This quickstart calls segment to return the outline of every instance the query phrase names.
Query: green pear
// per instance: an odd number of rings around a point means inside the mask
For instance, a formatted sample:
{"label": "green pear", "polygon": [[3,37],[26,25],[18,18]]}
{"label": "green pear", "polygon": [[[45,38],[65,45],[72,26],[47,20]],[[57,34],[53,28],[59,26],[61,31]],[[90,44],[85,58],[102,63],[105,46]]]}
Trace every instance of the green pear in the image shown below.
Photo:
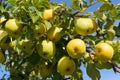
{"label": "green pear", "polygon": [[5,29],[8,34],[14,37],[18,37],[21,33],[22,35],[22,26],[19,24],[18,23],[17,19],[10,19],[6,22],[5,27]]}
{"label": "green pear", "polygon": [[87,36],[85,35],[90,34],[96,31],[97,29],[97,23],[95,22],[96,21],[89,18],[77,18],[74,23],[75,25],[75,31],[79,34],[83,36]]}
{"label": "green pear", "polygon": [[33,33],[35,37],[40,37],[44,35],[46,31],[46,27],[45,24],[41,23],[38,24],[40,25],[36,25],[35,28],[34,30],[33,28],[34,32],[35,33]]}
{"label": "green pear", "polygon": [[54,43],[51,41],[47,40],[43,40],[42,42],[37,45],[37,51],[39,55],[45,59],[49,59],[53,58],[56,52],[56,48],[55,43]]}
{"label": "green pear", "polygon": [[33,42],[29,40],[23,40],[19,41],[17,45],[18,49],[26,53],[27,56],[31,55],[33,51]]}
{"label": "green pear", "polygon": [[57,42],[60,40],[61,36],[60,31],[61,33],[62,28],[61,28],[54,26],[50,28],[47,32],[47,38],[52,41]]}

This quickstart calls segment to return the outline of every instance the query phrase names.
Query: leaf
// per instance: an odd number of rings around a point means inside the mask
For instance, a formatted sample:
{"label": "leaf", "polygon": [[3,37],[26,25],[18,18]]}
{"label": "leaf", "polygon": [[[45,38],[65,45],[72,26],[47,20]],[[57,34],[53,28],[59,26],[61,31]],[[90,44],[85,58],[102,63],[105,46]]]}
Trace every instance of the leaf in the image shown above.
{"label": "leaf", "polygon": [[2,40],[8,35],[6,31],[2,31],[4,32],[0,32],[0,43],[4,41]]}
{"label": "leaf", "polygon": [[100,77],[100,72],[98,71],[93,63],[88,63],[86,70],[87,70],[86,73],[87,71],[87,75],[91,78],[93,79],[91,80],[100,80],[101,76]]}
{"label": "leaf", "polygon": [[3,6],[0,6],[0,12],[4,12],[5,10]]}
{"label": "leaf", "polygon": [[90,0],[90,3],[94,2],[92,1],[94,0]]}
{"label": "leaf", "polygon": [[120,17],[120,6],[117,7],[119,8],[115,8],[114,6],[114,8],[110,10],[109,15],[111,17],[114,19],[118,19],[119,21]]}
{"label": "leaf", "polygon": [[40,57],[37,53],[33,53],[32,55],[28,57],[28,60],[30,64],[35,65],[36,64],[40,61]]}
{"label": "leaf", "polygon": [[104,22],[102,20],[98,19],[97,21],[98,23],[98,27],[101,29],[103,29]]}
{"label": "leaf", "polygon": [[108,40],[113,40],[115,36],[115,34],[116,34],[114,29],[108,29],[107,32],[107,36]]}
{"label": "leaf", "polygon": [[44,11],[40,11],[35,8],[36,14],[40,17],[42,18],[42,12]]}
{"label": "leaf", "polygon": [[16,1],[17,0],[8,0],[7,3],[10,4],[14,5]]}
{"label": "leaf", "polygon": [[100,7],[99,11],[100,9],[100,12],[107,11],[108,11],[113,8],[113,5],[109,3],[105,3]]}
{"label": "leaf", "polygon": [[115,33],[116,31],[116,36],[119,37],[120,37],[120,22],[118,27],[114,27]]}
{"label": "leaf", "polygon": [[33,23],[35,23],[39,18],[39,16],[31,12],[29,13]]}
{"label": "leaf", "polygon": [[46,26],[47,30],[51,28],[52,26],[53,25],[49,22],[45,20],[44,22]]}

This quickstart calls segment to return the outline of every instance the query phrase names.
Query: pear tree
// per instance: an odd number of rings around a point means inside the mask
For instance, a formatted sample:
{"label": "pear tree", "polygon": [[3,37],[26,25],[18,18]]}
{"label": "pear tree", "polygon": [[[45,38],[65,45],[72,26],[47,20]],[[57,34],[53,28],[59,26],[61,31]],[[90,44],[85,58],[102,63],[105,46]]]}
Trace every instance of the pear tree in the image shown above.
{"label": "pear tree", "polygon": [[[9,75],[8,80],[66,80],[84,80],[84,72],[86,69],[87,76],[91,78],[91,80],[101,80],[101,76],[100,71],[104,69],[111,70],[112,68],[115,73],[120,73],[120,34],[120,21],[119,23],[120,18],[119,13],[120,15],[120,4],[113,4],[111,0],[67,0],[70,4],[64,2],[58,3],[54,1],[46,0],[0,0],[0,63],[4,66],[6,71],[10,72],[10,77]],[[89,9],[98,3],[102,4],[95,10],[89,11]],[[7,75],[6,73],[1,79],[4,80]],[[82,69],[81,66],[85,66],[85,70]],[[116,23],[117,20],[118,26]]]}

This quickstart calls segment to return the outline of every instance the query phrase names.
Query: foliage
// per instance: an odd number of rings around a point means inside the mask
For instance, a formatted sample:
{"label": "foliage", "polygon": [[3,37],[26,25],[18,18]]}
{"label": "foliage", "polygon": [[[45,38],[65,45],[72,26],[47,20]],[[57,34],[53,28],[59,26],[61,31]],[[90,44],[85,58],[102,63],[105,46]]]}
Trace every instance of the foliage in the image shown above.
{"label": "foliage", "polygon": [[[6,60],[5,60],[1,62],[6,68],[6,70],[10,71],[10,75],[9,79],[12,80],[29,80],[27,79],[34,80],[44,80],[48,79],[55,80],[65,80],[69,79],[76,80],[83,80],[82,70],[80,68],[81,65],[85,65],[88,76],[93,80],[100,80],[100,72],[98,72],[102,69],[112,69],[116,72],[120,72],[120,67],[117,65],[120,64],[120,40],[114,40],[115,38],[119,39],[120,35],[120,24],[117,26],[113,25],[116,20],[120,20],[120,4],[118,4],[114,5],[110,0],[71,0],[72,4],[68,6],[63,2],[59,4],[54,2],[50,2],[49,0],[0,0],[0,49],[1,53],[3,53]],[[75,31],[75,25],[74,21],[79,17],[84,18],[90,18],[96,21],[97,25],[97,29],[94,33],[83,36],[79,34]],[[99,64],[97,63],[100,61],[93,57],[95,57],[95,55],[94,51],[95,45],[100,42],[105,42],[112,46],[114,50],[114,54],[111,60],[110,61]],[[74,58],[70,57],[66,49],[66,46],[69,41],[76,38],[78,38],[83,40],[86,44],[86,50],[81,58]],[[75,63],[76,68],[74,72],[70,75],[61,75],[57,69],[57,64],[61,57],[63,57],[64,56],[69,56]],[[7,32],[6,28],[6,24],[9,19],[16,19],[16,24],[21,28],[16,32],[10,32],[15,35],[13,35]],[[42,47],[41,44],[43,40],[51,40],[54,45],[55,49],[55,53],[53,56],[50,50],[48,49],[52,49],[52,45],[48,46],[49,45],[50,44],[42,44],[42,45],[47,46],[46,53],[44,50],[43,52],[38,50],[37,46],[41,46],[40,50],[41,50],[45,47]],[[47,9],[51,9],[53,10],[52,19],[47,20],[43,18],[44,11]],[[87,10],[88,8],[97,3],[102,3],[102,5],[94,12],[89,13]],[[48,32],[52,27],[56,27],[60,28],[60,30],[53,32],[55,31]],[[48,58],[50,59],[44,58],[48,54],[49,54],[53,57]],[[102,64],[109,64],[110,66],[109,68],[105,68],[107,67]],[[44,57],[40,56],[40,52],[42,52]],[[86,57],[84,57],[85,54],[90,54]],[[100,66],[96,66],[96,64],[100,65]],[[98,68],[98,67],[102,66],[102,68]],[[72,65],[67,64],[71,67]],[[57,41],[55,40],[53,39],[57,39]],[[11,23],[10,26],[12,25]]]}

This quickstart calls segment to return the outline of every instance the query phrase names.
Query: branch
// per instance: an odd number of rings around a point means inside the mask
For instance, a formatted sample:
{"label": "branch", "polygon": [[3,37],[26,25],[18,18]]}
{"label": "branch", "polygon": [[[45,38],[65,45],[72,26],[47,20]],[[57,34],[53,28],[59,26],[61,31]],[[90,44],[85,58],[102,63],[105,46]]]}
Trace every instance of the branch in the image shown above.
{"label": "branch", "polygon": [[66,78],[62,79],[64,80],[70,80],[70,77]]}
{"label": "branch", "polygon": [[4,74],[1,79],[4,80],[6,75],[8,74]]}
{"label": "branch", "polygon": [[115,67],[120,69],[120,66],[119,66],[115,63],[111,61],[108,61],[108,63]]}
{"label": "branch", "polygon": [[66,9],[67,8],[63,8],[59,9],[59,10],[55,12],[55,15],[61,16],[64,11],[65,13]]}
{"label": "branch", "polygon": [[120,69],[119,71],[120,67],[120,66],[119,66],[115,63],[111,61],[108,61],[108,63],[112,65],[114,73],[115,72],[116,74],[116,72],[120,73]]}
{"label": "branch", "polygon": [[73,18],[76,17],[84,17],[82,16],[87,17],[92,15],[90,14],[81,14],[79,13],[81,12],[77,11],[74,13],[69,15],[71,16],[68,16]]}
{"label": "branch", "polygon": [[116,72],[120,73],[120,69],[119,71],[116,67],[113,67],[113,70],[116,74]]}

